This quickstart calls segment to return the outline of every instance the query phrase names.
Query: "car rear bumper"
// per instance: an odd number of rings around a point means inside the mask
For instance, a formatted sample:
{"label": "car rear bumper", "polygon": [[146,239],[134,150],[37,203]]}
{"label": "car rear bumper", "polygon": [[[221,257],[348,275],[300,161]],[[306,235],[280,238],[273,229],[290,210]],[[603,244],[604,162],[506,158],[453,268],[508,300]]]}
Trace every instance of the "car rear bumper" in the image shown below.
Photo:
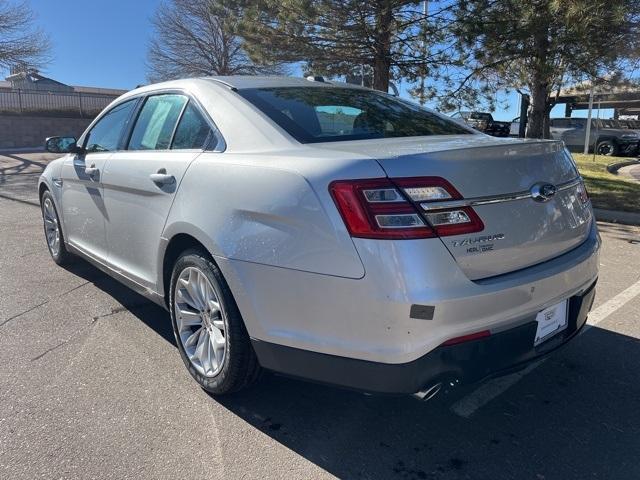
{"label": "car rear bumper", "polygon": [[358,239],[357,247],[368,273],[361,279],[355,280],[220,258],[216,260],[232,290],[250,337],[264,342],[327,355],[385,364],[405,364],[416,361],[431,352],[450,339],[486,330],[496,334],[530,323],[538,312],[563,300],[584,294],[598,276],[598,254],[600,241],[594,225],[588,238],[577,248],[544,263],[484,280],[471,281],[462,271],[439,239],[412,240],[391,242]]}
{"label": "car rear bumper", "polygon": [[252,342],[260,363],[263,367],[283,374],[314,381],[376,393],[414,393],[440,382],[451,382],[455,384],[467,384],[516,371],[531,362],[555,350],[573,338],[584,326],[595,295],[595,282],[583,292],[569,299],[568,328],[535,347],[536,326],[535,315],[526,323],[487,337],[451,346],[440,346],[423,356],[409,363],[389,364],[324,354],[253,339]]}

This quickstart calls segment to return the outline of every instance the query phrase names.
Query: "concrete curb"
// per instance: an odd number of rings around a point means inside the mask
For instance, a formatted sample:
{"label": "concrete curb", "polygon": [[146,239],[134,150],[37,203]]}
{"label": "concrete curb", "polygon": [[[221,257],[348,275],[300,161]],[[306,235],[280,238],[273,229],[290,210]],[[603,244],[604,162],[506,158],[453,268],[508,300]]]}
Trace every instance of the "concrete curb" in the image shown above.
{"label": "concrete curb", "polygon": [[640,213],[619,211],[602,209],[598,209],[594,208],[594,212],[596,220],[627,225],[640,226]]}
{"label": "concrete curb", "polygon": [[615,163],[610,164],[606,166],[606,169],[609,173],[616,174],[620,168],[633,165],[640,164],[640,160],[636,159],[632,160],[626,160],[621,162]]}

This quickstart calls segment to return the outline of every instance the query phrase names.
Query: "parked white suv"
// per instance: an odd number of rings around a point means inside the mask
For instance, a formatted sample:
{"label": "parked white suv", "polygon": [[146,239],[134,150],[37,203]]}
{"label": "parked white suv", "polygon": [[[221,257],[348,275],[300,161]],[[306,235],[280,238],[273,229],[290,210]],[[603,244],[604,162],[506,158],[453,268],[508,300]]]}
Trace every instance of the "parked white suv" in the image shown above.
{"label": "parked white suv", "polygon": [[598,272],[599,237],[584,186],[569,153],[556,141],[522,141],[491,138],[417,105],[368,89],[331,82],[265,77],[219,77],[176,81],[135,89],[111,103],[79,139],[54,137],[47,140],[47,149],[67,154],[48,165],[39,182],[47,245],[55,262],[63,263],[76,253],[169,310],[179,351],[192,377],[206,390],[219,394],[237,390],[253,382],[262,367],[290,375],[376,392],[415,393],[427,399],[444,385],[471,382],[516,369],[565,343],[583,327],[593,300]]}

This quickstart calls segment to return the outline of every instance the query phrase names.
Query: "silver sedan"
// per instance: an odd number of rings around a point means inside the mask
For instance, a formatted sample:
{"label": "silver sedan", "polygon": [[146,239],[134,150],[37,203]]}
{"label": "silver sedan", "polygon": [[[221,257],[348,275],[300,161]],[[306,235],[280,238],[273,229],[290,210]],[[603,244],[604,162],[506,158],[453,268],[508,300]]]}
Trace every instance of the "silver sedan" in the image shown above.
{"label": "silver sedan", "polygon": [[587,193],[572,159],[560,142],[492,138],[402,99],[371,90],[316,78],[213,77],[170,82],[138,88],[117,99],[100,114],[79,139],[64,136],[47,138],[46,149],[65,156],[49,164],[38,182],[46,239],[53,261],[62,264],[80,256],[169,310],[179,351],[190,374],[204,389],[216,394],[230,393],[252,384],[262,369],[371,392],[412,393],[426,400],[442,389],[515,370],[573,338],[584,325],[595,293],[600,242]]}

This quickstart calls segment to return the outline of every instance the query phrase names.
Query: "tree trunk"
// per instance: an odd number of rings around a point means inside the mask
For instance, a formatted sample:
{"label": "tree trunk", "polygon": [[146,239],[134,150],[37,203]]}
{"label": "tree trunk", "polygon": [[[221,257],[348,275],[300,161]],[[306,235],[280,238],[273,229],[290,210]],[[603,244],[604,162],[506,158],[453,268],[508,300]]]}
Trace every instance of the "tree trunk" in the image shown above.
{"label": "tree trunk", "polygon": [[543,138],[545,118],[547,112],[548,98],[550,91],[549,73],[550,71],[547,61],[549,44],[549,25],[541,25],[535,36],[534,41],[535,61],[528,67],[531,71],[531,78],[529,87],[531,99],[527,129],[526,134],[526,138]]}
{"label": "tree trunk", "polygon": [[544,134],[544,119],[546,114],[547,96],[548,94],[546,85],[536,84],[537,85],[532,85],[530,94],[531,100],[528,116],[528,121],[527,125],[526,138],[543,138]]}
{"label": "tree trunk", "polygon": [[550,133],[550,122],[549,111],[546,111],[544,116],[543,125],[543,139],[547,139],[551,138]]}
{"label": "tree trunk", "polygon": [[389,0],[383,0],[377,5],[376,22],[376,36],[374,44],[374,52],[373,67],[374,73],[373,84],[373,88],[387,93],[389,88],[391,61],[390,63],[391,38],[391,24],[393,19],[391,1]]}
{"label": "tree trunk", "polygon": [[556,104],[554,100],[546,103],[543,124],[543,138],[547,139],[551,139],[550,128],[550,115],[551,111]]}
{"label": "tree trunk", "polygon": [[374,64],[374,71],[373,88],[384,92],[388,92],[389,86],[390,68],[390,64],[388,60],[383,58],[380,58],[376,56]]}

